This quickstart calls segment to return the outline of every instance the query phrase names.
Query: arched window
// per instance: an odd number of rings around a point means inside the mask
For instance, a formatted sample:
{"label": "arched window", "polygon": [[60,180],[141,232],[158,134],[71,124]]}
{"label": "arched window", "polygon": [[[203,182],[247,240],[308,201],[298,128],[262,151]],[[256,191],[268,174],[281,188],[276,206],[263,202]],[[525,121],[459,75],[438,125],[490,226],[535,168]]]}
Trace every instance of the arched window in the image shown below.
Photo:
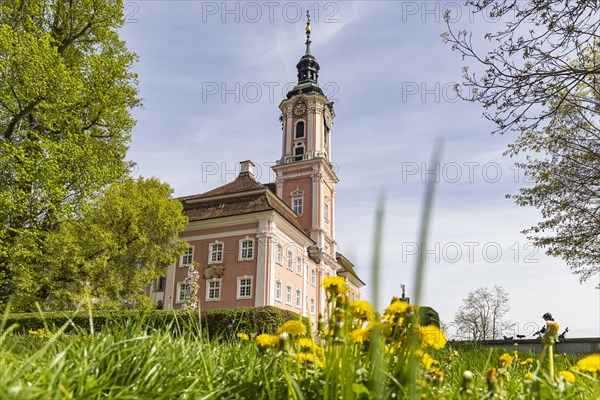
{"label": "arched window", "polygon": [[296,139],[304,138],[305,134],[305,125],[304,121],[298,121],[296,125],[295,138]]}

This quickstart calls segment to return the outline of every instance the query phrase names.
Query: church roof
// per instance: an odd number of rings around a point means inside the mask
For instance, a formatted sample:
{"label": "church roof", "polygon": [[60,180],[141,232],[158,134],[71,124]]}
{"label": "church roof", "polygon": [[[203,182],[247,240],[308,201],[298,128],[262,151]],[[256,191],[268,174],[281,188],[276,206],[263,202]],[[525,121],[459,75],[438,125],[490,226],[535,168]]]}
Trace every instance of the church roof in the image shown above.
{"label": "church roof", "polygon": [[340,264],[341,264],[345,271],[341,271],[342,273],[346,272],[353,276],[357,281],[363,285],[365,285],[365,284],[359,277],[354,268],[354,265],[342,254],[338,252],[336,252],[336,260]]}
{"label": "church roof", "polygon": [[239,193],[257,190],[261,190],[265,189],[265,186],[256,181],[249,173],[240,173],[234,181],[204,193],[184,197],[180,197],[179,200],[186,202],[190,200],[206,199],[207,198]]}
{"label": "church roof", "polygon": [[188,218],[190,222],[267,211],[276,211],[295,227],[304,233],[296,214],[274,194],[274,184],[263,185],[255,180],[251,174],[242,172],[234,181],[204,193],[177,198],[183,203],[184,213]]}

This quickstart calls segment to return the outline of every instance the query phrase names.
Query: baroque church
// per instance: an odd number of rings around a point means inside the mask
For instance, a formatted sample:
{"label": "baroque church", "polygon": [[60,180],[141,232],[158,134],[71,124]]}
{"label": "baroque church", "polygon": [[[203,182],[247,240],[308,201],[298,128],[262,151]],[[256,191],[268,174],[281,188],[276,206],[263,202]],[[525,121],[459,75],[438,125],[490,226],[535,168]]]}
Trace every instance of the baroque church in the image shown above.
{"label": "baroque church", "polygon": [[280,104],[282,128],[281,157],[273,167],[276,178],[274,183],[260,184],[254,176],[255,165],[250,161],[241,161],[239,175],[232,182],[204,193],[179,198],[190,223],[179,236],[188,243],[187,251],[177,262],[169,266],[167,276],[153,283],[150,296],[165,309],[180,309],[189,296],[188,273],[189,265],[193,263],[200,266],[200,288],[198,296],[202,310],[245,307],[272,306],[296,312],[316,322],[319,314],[325,314],[326,296],[321,283],[325,277],[338,275],[346,278],[351,301],[360,297],[360,289],[364,284],[357,274],[352,263],[336,250],[335,233],[335,185],[339,181],[331,165],[331,139],[334,116],[333,105],[324,94],[318,83],[319,65],[310,48],[311,25],[308,18],[306,29],[306,50],[297,65],[298,82]]}

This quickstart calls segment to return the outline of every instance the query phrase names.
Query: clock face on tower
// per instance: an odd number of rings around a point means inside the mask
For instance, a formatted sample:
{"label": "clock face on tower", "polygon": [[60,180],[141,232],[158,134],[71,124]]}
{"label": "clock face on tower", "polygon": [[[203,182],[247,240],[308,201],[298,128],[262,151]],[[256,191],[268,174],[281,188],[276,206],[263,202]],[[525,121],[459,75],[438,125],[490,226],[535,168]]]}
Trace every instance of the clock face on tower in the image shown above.
{"label": "clock face on tower", "polygon": [[306,112],[307,108],[306,104],[302,101],[299,101],[294,105],[293,110],[294,115],[299,116],[303,115]]}

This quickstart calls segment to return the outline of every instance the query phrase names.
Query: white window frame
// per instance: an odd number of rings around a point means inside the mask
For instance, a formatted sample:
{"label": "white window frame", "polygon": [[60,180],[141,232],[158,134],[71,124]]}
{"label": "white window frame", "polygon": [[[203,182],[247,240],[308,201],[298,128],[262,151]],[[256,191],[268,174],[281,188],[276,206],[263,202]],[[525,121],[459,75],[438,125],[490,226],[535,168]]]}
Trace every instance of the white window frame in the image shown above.
{"label": "white window frame", "polygon": [[[176,304],[180,304],[183,303],[188,300],[188,295],[187,297],[188,292],[188,288],[186,287],[187,288],[182,287],[189,284],[184,281],[177,282],[177,283]],[[184,295],[182,299],[182,294]]]}
{"label": "white window frame", "polygon": [[301,276],[302,274],[302,259],[299,255],[297,258],[296,256],[296,274]]}
{"label": "white window frame", "polygon": [[315,299],[311,297],[310,300],[310,311],[311,315],[315,315]]}
{"label": "white window frame", "polygon": [[[224,243],[220,241],[216,241],[214,242],[209,244],[208,263],[209,264],[218,264],[223,263],[224,257]],[[218,250],[214,250],[214,247],[218,245],[222,246],[221,247],[220,254],[220,259],[218,260],[213,260],[213,253],[215,253],[219,252]]]}
{"label": "white window frame", "polygon": [[[254,239],[249,237],[240,240],[239,243],[239,249],[238,260],[240,261],[249,260],[253,260],[254,258],[254,252],[255,247],[254,244]],[[245,244],[251,244],[250,247],[244,247]],[[249,249],[250,253],[249,257],[247,253]],[[246,249],[246,255],[243,254]]]}
{"label": "white window frame", "polygon": [[288,250],[287,253],[287,261],[286,259],[287,265],[287,269],[294,271],[293,270],[293,263],[294,259],[293,254],[291,250]]}
{"label": "white window frame", "polygon": [[281,244],[277,244],[276,249],[276,262],[281,265],[283,265],[283,247]]}
{"label": "white window frame", "polygon": [[286,285],[286,304],[291,305],[292,305],[292,286],[290,285]]}
{"label": "white window frame", "polygon": [[296,293],[295,304],[296,308],[301,308],[301,305],[302,293],[300,289],[296,289]]}
{"label": "white window frame", "polygon": [[277,280],[275,286],[275,300],[281,302],[282,298],[282,284],[281,280]]}
{"label": "white window frame", "polygon": [[[186,253],[183,254],[180,258],[180,262],[179,266],[182,267],[186,267],[192,264],[193,263],[194,253],[194,246],[190,245],[189,244],[187,250],[186,248]],[[191,261],[190,262],[186,262],[188,257]]]}
{"label": "white window frame", "polygon": [[[238,278],[237,276],[236,298],[237,300],[246,299],[252,299],[253,281],[253,276],[239,276]],[[249,280],[249,294],[243,294],[241,293],[242,289],[242,281],[245,280]],[[247,288],[247,285],[244,285],[244,288]]]}
{"label": "white window frame", "polygon": [[329,218],[330,210],[329,201],[327,200],[325,200],[324,209],[324,220],[328,225],[329,223]]}
{"label": "white window frame", "polygon": [[[221,297],[222,287],[222,278],[214,278],[206,281],[206,290],[205,301],[209,302],[220,301]],[[211,295],[211,289],[215,289],[210,287],[214,283],[218,283],[218,297],[212,296]]]}
{"label": "white window frame", "polygon": [[311,281],[310,281],[313,286],[317,285],[316,284],[316,270],[313,266],[313,268],[311,268]]}
{"label": "white window frame", "polygon": [[293,196],[291,202],[293,211],[298,215],[303,215],[303,196]]}

